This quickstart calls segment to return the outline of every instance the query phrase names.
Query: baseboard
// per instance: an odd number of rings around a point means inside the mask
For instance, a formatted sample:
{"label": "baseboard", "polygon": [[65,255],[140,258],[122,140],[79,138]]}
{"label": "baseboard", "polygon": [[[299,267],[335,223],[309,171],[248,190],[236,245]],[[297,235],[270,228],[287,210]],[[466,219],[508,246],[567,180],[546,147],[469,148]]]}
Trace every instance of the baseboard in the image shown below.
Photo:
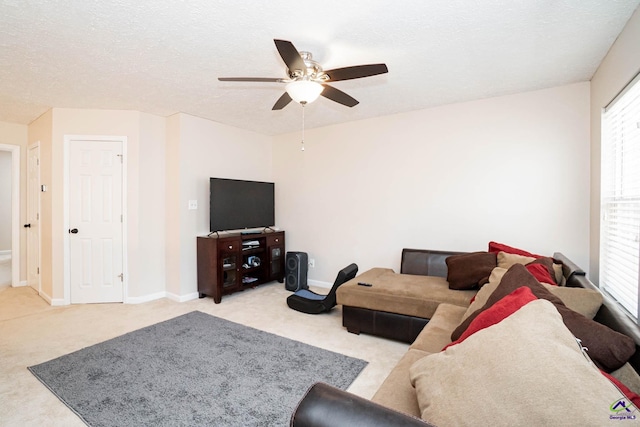
{"label": "baseboard", "polygon": [[178,302],[184,302],[192,300],[197,299],[199,295],[197,292],[185,295],[177,295],[173,293],[163,291],[139,297],[130,297],[126,298],[125,303],[130,304],[139,304],[149,302],[163,298],[167,298],[173,301]]}
{"label": "baseboard", "polygon": [[25,280],[18,282],[18,285],[14,287],[22,287],[27,286],[27,282],[28,281]]}
{"label": "baseboard", "polygon": [[13,254],[12,253],[12,250],[0,250],[0,256],[4,256]]}
{"label": "baseboard", "polygon": [[41,297],[48,303],[52,306],[65,306],[69,304],[66,304],[64,299],[54,299],[43,291],[39,291],[39,296]]}
{"label": "baseboard", "polygon": [[124,302],[127,304],[139,304],[149,302],[167,297],[167,293],[165,292],[158,292],[156,293],[147,295],[139,297],[127,297]]}
{"label": "baseboard", "polygon": [[39,296],[43,298],[49,305],[53,305],[52,303],[52,299],[49,295],[44,292],[40,291],[39,294]]}
{"label": "baseboard", "polygon": [[[139,297],[127,297],[124,302],[127,304],[140,304],[153,301],[160,299],[165,298],[178,302],[184,302],[196,299],[200,296],[197,292],[181,296],[167,292],[159,292]],[[54,299],[45,293],[40,291],[39,295],[48,303],[52,306],[65,306],[64,299]],[[26,281],[21,282],[21,286],[26,286]]]}
{"label": "baseboard", "polygon": [[177,302],[184,302],[196,299],[199,297],[199,293],[197,292],[185,295],[177,295],[172,293],[166,292],[166,297],[171,300]]}
{"label": "baseboard", "polygon": [[309,280],[307,281],[308,285],[324,288],[330,289],[331,288],[333,284],[328,282],[319,281],[313,280]]}

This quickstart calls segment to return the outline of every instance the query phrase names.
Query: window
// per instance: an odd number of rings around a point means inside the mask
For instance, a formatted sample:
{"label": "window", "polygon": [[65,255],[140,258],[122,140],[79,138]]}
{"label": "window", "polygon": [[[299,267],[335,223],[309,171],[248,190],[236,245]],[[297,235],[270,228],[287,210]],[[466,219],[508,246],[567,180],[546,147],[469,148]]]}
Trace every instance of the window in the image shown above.
{"label": "window", "polygon": [[638,320],[640,239],[640,74],[605,109],[602,114],[601,175],[600,272],[600,287],[620,303],[634,319]]}

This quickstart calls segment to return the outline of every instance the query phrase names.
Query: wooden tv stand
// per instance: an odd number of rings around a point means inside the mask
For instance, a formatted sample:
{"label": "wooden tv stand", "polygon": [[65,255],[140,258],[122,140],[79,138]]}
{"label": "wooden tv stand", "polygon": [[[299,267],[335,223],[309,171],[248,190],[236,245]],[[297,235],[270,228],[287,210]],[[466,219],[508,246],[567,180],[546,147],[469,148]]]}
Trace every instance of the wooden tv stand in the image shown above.
{"label": "wooden tv stand", "polygon": [[272,231],[253,234],[234,233],[197,237],[197,276],[199,297],[212,296],[215,303],[220,303],[222,296],[254,287],[261,284],[276,280],[281,283],[284,281],[285,241],[285,231]]}

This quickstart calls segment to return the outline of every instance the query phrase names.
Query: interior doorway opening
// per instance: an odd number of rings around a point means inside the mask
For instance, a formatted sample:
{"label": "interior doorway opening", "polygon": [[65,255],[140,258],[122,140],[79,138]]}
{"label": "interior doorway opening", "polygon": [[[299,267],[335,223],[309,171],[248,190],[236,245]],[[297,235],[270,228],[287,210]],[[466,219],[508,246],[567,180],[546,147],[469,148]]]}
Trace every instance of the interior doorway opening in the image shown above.
{"label": "interior doorway opening", "polygon": [[0,144],[0,206],[4,206],[0,210],[0,255],[0,287],[11,286],[15,287],[23,285],[20,281],[20,220],[19,216],[20,192],[20,146],[7,144]]}

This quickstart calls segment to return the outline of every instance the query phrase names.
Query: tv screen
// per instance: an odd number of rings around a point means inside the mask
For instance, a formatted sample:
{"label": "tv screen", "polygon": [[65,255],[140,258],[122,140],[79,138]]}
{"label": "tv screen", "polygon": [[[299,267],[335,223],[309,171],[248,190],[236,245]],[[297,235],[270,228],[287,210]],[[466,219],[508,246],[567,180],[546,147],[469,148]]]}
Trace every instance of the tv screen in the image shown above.
{"label": "tv screen", "polygon": [[264,227],[275,226],[274,201],[274,183],[216,178],[210,178],[210,232],[220,231]]}

